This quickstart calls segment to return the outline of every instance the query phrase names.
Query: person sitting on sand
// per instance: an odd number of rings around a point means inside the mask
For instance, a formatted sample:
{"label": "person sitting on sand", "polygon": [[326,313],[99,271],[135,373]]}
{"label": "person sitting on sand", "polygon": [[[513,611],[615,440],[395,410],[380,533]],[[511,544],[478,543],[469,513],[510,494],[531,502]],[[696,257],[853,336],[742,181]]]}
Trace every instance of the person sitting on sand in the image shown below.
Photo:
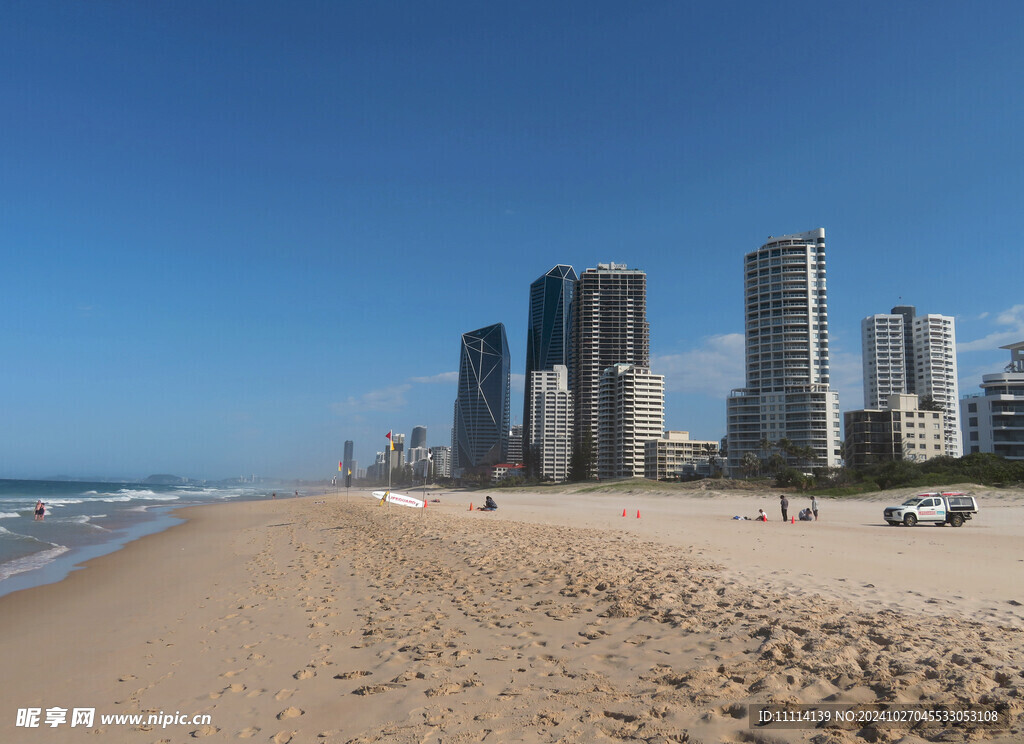
{"label": "person sitting on sand", "polygon": [[798,519],[801,521],[812,521],[813,519],[810,508],[805,508],[799,512]]}
{"label": "person sitting on sand", "polygon": [[759,508],[758,512],[758,516],[756,517],[756,521],[760,521],[767,522],[768,520],[767,514],[763,510]]}
{"label": "person sitting on sand", "polygon": [[490,495],[487,495],[485,501],[485,505],[483,509],[489,511],[497,510],[498,507],[496,503]]}

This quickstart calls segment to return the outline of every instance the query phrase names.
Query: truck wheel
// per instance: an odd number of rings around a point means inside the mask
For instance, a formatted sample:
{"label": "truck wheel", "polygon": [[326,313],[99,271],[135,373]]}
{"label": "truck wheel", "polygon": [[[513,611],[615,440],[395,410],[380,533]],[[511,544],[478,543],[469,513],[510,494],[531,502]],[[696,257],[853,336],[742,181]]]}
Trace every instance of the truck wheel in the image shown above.
{"label": "truck wheel", "polygon": [[953,514],[950,518],[949,522],[952,526],[956,527],[960,527],[963,525],[964,521],[963,515],[959,514]]}
{"label": "truck wheel", "polygon": [[917,517],[913,514],[906,514],[903,521],[906,526],[911,527],[915,526],[917,522]]}

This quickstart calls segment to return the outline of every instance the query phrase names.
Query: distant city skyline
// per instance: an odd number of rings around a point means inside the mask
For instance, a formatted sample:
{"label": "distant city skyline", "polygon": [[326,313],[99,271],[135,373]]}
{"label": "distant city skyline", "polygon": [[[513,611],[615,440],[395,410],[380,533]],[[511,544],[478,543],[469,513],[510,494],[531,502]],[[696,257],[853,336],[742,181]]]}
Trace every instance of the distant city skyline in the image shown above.
{"label": "distant city skyline", "polygon": [[[371,467],[387,433],[427,427],[427,447],[449,444],[461,332],[501,321],[510,344],[510,424],[523,423],[529,285],[555,265],[589,268],[612,260],[646,272],[651,371],[665,377],[665,428],[714,442],[726,433],[725,396],[745,383],[742,257],[771,236],[825,227],[829,236],[829,381],[845,411],[862,406],[861,319],[900,304],[955,318],[960,392],[977,391],[983,376],[1005,366],[1005,345],[1024,339],[1024,305],[1019,295],[1024,108],[1013,95],[1024,60],[1020,3],[890,3],[762,5],[571,3],[394,5],[184,2],[174,4],[10,3],[0,6],[0,48],[5,49],[0,238],[0,350],[0,478],[41,478],[58,474],[142,478],[157,472],[213,480],[247,476],[330,480],[351,439],[354,461]],[[778,49],[797,29],[803,41]]]}

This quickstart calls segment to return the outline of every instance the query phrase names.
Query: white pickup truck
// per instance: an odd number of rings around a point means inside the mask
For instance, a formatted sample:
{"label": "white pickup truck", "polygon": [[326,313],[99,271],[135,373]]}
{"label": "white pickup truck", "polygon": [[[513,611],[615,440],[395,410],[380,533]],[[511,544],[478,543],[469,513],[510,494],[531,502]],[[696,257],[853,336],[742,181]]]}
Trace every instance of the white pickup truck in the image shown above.
{"label": "white pickup truck", "polygon": [[961,527],[965,520],[971,519],[980,510],[974,497],[961,492],[921,493],[894,507],[885,507],[884,518],[889,525],[894,526],[901,524],[912,526],[918,523],[931,523],[939,525],[949,524],[955,527]]}

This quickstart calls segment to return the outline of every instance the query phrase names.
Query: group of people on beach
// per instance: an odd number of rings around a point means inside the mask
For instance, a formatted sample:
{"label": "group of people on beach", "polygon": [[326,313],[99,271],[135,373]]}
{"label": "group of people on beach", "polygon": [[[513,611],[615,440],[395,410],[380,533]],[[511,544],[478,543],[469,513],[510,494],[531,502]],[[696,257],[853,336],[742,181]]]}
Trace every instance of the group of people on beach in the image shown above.
{"label": "group of people on beach", "polygon": [[[817,521],[818,517],[818,504],[816,497],[812,496],[810,506],[800,511],[797,517],[798,521]],[[789,501],[785,494],[780,494],[780,505],[783,522],[789,521],[788,509],[789,507]],[[759,508],[755,521],[760,521],[765,522],[769,521],[768,517],[764,510]]]}
{"label": "group of people on beach", "polygon": [[44,520],[45,514],[45,507],[44,503],[40,500],[38,500],[35,508],[34,515],[34,521],[40,521]]}
{"label": "group of people on beach", "polygon": [[[810,506],[800,511],[797,517],[800,521],[817,521],[818,517],[818,503],[815,496],[812,496]],[[785,494],[780,494],[780,505],[782,516],[784,522],[789,520],[788,513],[789,502]]]}

